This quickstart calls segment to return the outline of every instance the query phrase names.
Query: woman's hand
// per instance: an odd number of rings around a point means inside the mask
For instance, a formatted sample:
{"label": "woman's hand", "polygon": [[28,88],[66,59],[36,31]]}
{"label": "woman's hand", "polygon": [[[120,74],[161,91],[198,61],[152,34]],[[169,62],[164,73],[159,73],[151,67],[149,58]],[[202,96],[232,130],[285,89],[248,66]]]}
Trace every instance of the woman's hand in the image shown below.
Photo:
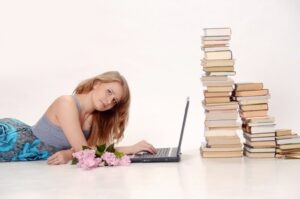
{"label": "woman's hand", "polygon": [[48,164],[51,165],[56,165],[65,164],[69,162],[72,158],[72,156],[73,150],[69,149],[70,150],[65,150],[59,151],[54,154],[48,158]]}
{"label": "woman's hand", "polygon": [[143,140],[139,142],[131,146],[130,145],[130,150],[132,154],[134,154],[142,151],[146,151],[150,153],[155,154],[157,152],[155,148],[152,144],[149,143],[144,140]]}

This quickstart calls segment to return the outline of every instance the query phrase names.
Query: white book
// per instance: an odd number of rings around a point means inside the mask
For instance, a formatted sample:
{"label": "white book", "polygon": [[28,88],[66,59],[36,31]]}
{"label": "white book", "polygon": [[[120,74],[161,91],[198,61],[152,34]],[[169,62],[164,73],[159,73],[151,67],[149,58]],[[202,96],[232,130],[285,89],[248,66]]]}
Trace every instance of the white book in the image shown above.
{"label": "white book", "polygon": [[225,81],[232,80],[232,81],[234,80],[226,76],[202,76],[201,79],[201,81]]}
{"label": "white book", "polygon": [[270,116],[266,116],[264,117],[254,117],[246,119],[246,122],[249,123],[273,123],[275,122],[275,118]]}
{"label": "white book", "polygon": [[228,86],[232,86],[234,85],[234,81],[233,80],[219,81],[204,81],[202,80],[203,87],[204,86],[208,86],[217,87]]}
{"label": "white book", "polygon": [[275,132],[275,125],[270,125],[266,126],[261,126],[251,127],[251,132],[252,134],[259,133]]}
{"label": "white book", "polygon": [[210,76],[208,75],[215,76],[224,76],[225,75],[229,76],[233,76],[237,73],[234,71],[232,72],[206,72],[206,75]]}
{"label": "white book", "polygon": [[221,46],[219,47],[202,47],[202,49],[204,52],[208,52],[221,51],[226,51],[231,49],[227,46]]}
{"label": "white book", "polygon": [[202,102],[204,109],[209,111],[214,110],[223,110],[238,109],[238,103],[236,102],[219,103],[213,104],[206,104],[203,100]]}
{"label": "white book", "polygon": [[300,142],[300,137],[299,136],[294,138],[284,139],[276,140],[277,144],[299,144]]}
{"label": "white book", "polygon": [[204,36],[220,36],[231,35],[231,28],[227,27],[223,27],[221,28],[205,28],[203,29],[204,33]]}
{"label": "white book", "polygon": [[247,123],[247,125],[252,127],[257,126],[262,126],[271,125],[275,125],[277,124],[270,122],[272,123],[262,122],[260,123]]}
{"label": "white book", "polygon": [[277,150],[274,148],[253,148],[246,146],[244,146],[245,150],[247,150],[247,151],[256,153],[263,152],[274,152]]}
{"label": "white book", "polygon": [[247,139],[251,141],[251,142],[256,141],[274,141],[275,139],[275,137],[267,137],[253,138],[245,136],[244,135],[245,139]]}
{"label": "white book", "polygon": [[275,132],[268,133],[264,133],[254,134],[244,132],[244,134],[243,132],[244,136],[246,136],[250,138],[254,138],[269,137],[275,137]]}
{"label": "white book", "polygon": [[230,35],[226,35],[224,36],[202,36],[202,40],[205,41],[211,41],[226,40],[230,40],[231,39]]}
{"label": "white book", "polygon": [[240,97],[236,97],[237,101],[250,100],[266,99],[270,99],[270,95],[265,95],[263,96],[254,96]]}

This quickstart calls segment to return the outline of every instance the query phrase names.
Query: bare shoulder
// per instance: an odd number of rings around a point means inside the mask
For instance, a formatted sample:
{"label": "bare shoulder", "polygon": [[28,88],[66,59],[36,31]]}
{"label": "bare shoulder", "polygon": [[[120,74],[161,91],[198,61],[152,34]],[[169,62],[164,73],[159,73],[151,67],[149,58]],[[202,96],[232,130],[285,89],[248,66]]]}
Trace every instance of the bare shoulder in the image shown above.
{"label": "bare shoulder", "polygon": [[72,96],[70,95],[62,95],[64,96],[59,96],[53,103],[53,105],[60,106],[58,107],[63,106],[69,107],[76,106],[76,104]]}
{"label": "bare shoulder", "polygon": [[64,96],[60,96],[54,100],[54,101],[50,106],[47,111],[46,114],[50,121],[51,121],[56,124],[58,124],[59,123],[57,119],[57,118],[60,114],[69,113],[67,114],[78,115],[79,114],[77,109],[76,104],[71,95],[62,95]]}

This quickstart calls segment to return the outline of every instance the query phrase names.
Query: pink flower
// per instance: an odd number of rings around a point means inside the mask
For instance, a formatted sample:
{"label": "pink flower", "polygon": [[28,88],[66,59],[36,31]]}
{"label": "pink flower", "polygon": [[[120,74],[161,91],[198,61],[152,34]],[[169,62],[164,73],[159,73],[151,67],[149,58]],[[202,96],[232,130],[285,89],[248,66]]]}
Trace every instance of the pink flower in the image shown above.
{"label": "pink flower", "polygon": [[122,166],[126,166],[130,165],[131,162],[129,157],[126,155],[124,155],[119,161],[119,165]]}
{"label": "pink flower", "polygon": [[73,157],[77,158],[78,161],[77,166],[84,169],[89,169],[98,167],[102,160],[101,158],[96,158],[95,154],[95,150],[87,149],[81,151],[74,153],[73,152]]}
{"label": "pink flower", "polygon": [[108,166],[117,166],[119,161],[116,157],[114,153],[109,152],[105,152],[102,156],[102,158],[101,156],[102,160],[106,162]]}
{"label": "pink flower", "polygon": [[73,153],[72,156],[77,159],[77,166],[86,170],[98,167],[109,166],[128,166],[130,163],[130,159],[127,155],[123,155],[121,158],[117,158],[115,154],[114,153],[105,151],[100,158],[96,156],[96,151],[92,149],[86,149],[81,151]]}

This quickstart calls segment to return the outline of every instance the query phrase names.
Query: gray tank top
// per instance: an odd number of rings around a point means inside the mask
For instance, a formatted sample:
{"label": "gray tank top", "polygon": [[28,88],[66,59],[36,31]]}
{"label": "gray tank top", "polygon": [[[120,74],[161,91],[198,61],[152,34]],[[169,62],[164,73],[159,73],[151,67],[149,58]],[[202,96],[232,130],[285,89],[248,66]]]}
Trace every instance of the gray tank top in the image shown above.
{"label": "gray tank top", "polygon": [[[45,113],[40,120],[33,126],[32,127],[33,134],[43,142],[49,145],[53,146],[59,150],[70,149],[71,147],[62,129],[56,125],[51,122],[47,117]],[[75,100],[78,111],[80,112],[80,106],[79,101],[75,95],[72,95],[73,99]],[[89,131],[85,130],[83,132],[86,139],[87,139],[90,133]]]}

